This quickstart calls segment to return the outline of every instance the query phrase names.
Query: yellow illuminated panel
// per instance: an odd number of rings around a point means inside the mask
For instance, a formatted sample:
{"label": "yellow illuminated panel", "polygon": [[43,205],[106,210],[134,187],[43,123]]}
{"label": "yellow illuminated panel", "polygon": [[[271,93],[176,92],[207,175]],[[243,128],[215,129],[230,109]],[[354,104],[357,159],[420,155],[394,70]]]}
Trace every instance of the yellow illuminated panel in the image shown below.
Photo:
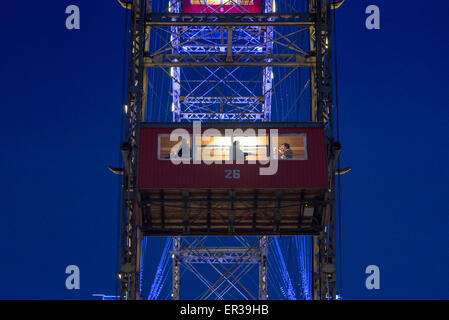
{"label": "yellow illuminated panel", "polygon": [[201,155],[201,159],[207,161],[224,161],[231,160],[231,151],[233,156],[233,160],[237,159],[238,155],[242,155],[246,161],[252,161],[267,160],[268,156],[268,136],[259,137],[237,136],[233,138],[229,137],[219,137],[195,136],[195,142],[194,147],[195,149],[194,156],[197,160]]}
{"label": "yellow illuminated panel", "polygon": [[268,159],[268,136],[253,136],[249,137],[243,136],[241,137],[234,137],[234,141],[239,143],[240,148],[246,155],[245,159],[249,161],[254,160],[259,161],[263,161]]}
{"label": "yellow illuminated panel", "polygon": [[[239,155],[244,157],[244,161],[266,161],[269,157],[269,140],[268,136],[236,136],[232,137],[199,136],[195,136],[194,142],[194,150],[192,150],[192,138],[182,139],[180,136],[177,141],[170,141],[170,135],[159,135],[158,154],[158,159],[163,160],[171,158],[171,154],[184,159],[190,159],[193,155],[196,160],[200,158],[205,161],[226,161],[231,160],[231,154],[234,160],[238,159]],[[282,134],[278,136],[277,148],[272,138],[271,144],[272,152],[277,154],[279,160],[307,160],[306,136],[303,134]],[[189,154],[183,155],[181,150],[184,145]]]}
{"label": "yellow illuminated panel", "polygon": [[202,160],[209,161],[225,161],[230,159],[230,149],[232,145],[232,141],[230,137],[217,137],[199,136],[195,136],[195,158],[198,158],[200,154]]}

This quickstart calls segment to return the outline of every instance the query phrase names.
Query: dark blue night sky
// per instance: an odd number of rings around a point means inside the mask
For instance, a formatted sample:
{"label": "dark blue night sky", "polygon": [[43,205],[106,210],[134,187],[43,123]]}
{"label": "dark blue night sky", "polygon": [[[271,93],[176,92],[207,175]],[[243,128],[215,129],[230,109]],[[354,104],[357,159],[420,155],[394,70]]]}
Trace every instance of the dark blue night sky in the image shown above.
{"label": "dark blue night sky", "polygon": [[[92,299],[95,293],[115,294],[116,287],[118,182],[116,177],[107,171],[107,165],[118,163],[119,133],[122,102],[122,83],[124,11],[114,0],[45,1],[6,2],[1,11],[0,117],[2,182],[0,186],[1,212],[0,236],[1,272],[0,299]],[[449,299],[449,250],[448,165],[449,153],[448,44],[447,40],[449,3],[442,0],[423,1],[348,0],[337,12],[338,30],[338,74],[341,140],[343,145],[342,166],[352,166],[352,172],[342,177],[343,295],[345,299]],[[81,272],[81,291],[68,291],[65,287],[65,267],[72,264],[79,265]],[[70,31],[65,28],[65,8],[72,3],[81,8],[81,30]],[[381,30],[366,30],[365,25],[365,8],[371,4],[379,5],[381,12]],[[365,267],[372,264],[379,265],[381,273],[381,290],[365,289]]]}

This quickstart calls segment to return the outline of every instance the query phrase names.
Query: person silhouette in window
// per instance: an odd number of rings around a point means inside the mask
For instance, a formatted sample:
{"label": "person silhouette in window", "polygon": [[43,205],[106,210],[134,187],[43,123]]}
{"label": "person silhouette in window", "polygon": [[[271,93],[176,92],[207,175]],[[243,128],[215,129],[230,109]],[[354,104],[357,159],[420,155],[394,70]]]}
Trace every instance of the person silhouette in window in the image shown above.
{"label": "person silhouette in window", "polygon": [[[189,144],[186,139],[182,139],[181,144],[178,150],[177,154],[179,158],[192,158],[192,151]],[[183,156],[183,151],[185,151],[186,155]]]}
{"label": "person silhouette in window", "polygon": [[246,153],[241,149],[239,141],[234,141],[233,144],[233,160],[238,162],[235,163],[243,163],[248,155],[248,153]]}
{"label": "person silhouette in window", "polygon": [[290,145],[287,143],[282,143],[279,149],[280,159],[290,159],[293,157],[293,153],[291,149],[290,150]]}

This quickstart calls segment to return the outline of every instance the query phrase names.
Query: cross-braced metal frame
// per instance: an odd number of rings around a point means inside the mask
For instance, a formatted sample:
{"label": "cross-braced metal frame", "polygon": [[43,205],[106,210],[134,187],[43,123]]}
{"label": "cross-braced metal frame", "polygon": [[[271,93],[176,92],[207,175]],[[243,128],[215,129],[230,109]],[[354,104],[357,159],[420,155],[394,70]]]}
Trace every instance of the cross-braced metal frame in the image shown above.
{"label": "cross-braced metal frame", "polygon": [[[139,133],[140,123],[145,120],[147,92],[147,68],[159,68],[172,79],[173,121],[221,121],[228,120],[251,121],[270,121],[273,90],[299,68],[308,68],[310,72],[310,121],[326,124],[328,142],[328,155],[329,189],[325,197],[330,201],[321,234],[314,236],[313,247],[313,283],[314,299],[336,299],[336,287],[334,217],[335,184],[334,173],[340,149],[333,139],[332,103],[331,26],[331,4],[329,0],[309,0],[308,12],[302,13],[297,12],[282,14],[274,12],[274,0],[265,1],[264,12],[259,14],[243,13],[205,13],[191,14],[181,13],[180,1],[172,0],[166,13],[151,13],[151,0],[119,1],[131,11],[126,120],[126,139],[121,148],[124,160],[124,175],[121,246],[120,295],[122,299],[139,299],[140,247],[142,236],[140,231],[139,196],[136,186]],[[211,251],[206,247],[183,247],[181,238],[174,238],[173,255],[173,299],[179,298],[180,265],[192,266],[200,261],[213,265],[244,261],[240,266],[259,264],[259,300],[267,297],[266,274],[267,237],[260,237],[256,244],[257,255],[251,250],[245,253],[231,248]],[[236,275],[226,270],[218,284],[210,284],[210,289],[205,297],[213,295],[220,297],[239,280],[239,275],[232,281],[228,281]],[[308,31],[310,43],[308,50],[295,43],[298,33]],[[153,36],[166,38],[170,38],[165,45],[159,48],[149,48],[149,39]],[[291,68],[281,79],[273,79],[273,68]],[[276,31],[276,27],[295,27],[293,32],[285,34]],[[256,66],[261,71],[247,74],[242,69]],[[274,52],[273,46],[284,48],[285,52]],[[225,256],[219,258],[217,252]]]}
{"label": "cross-braced metal frame", "polygon": [[[232,120],[269,121],[271,113],[272,68],[267,62],[284,64],[293,63],[294,57],[287,55],[280,55],[272,56],[273,38],[273,27],[224,25],[213,24],[209,25],[181,25],[170,26],[170,41],[148,58],[148,66],[169,67],[173,85],[173,102],[172,109],[174,122],[185,121]],[[182,17],[179,0],[169,0],[169,17],[161,16],[153,17],[152,23],[162,23],[164,18],[172,21]],[[242,66],[263,66],[263,72],[253,79],[243,79]],[[273,0],[266,0],[264,13],[273,13]],[[247,12],[242,8],[233,4],[228,10],[239,8],[243,15]],[[249,84],[259,83],[258,93]],[[189,68],[182,77],[181,67]],[[209,23],[218,20],[215,18],[205,18],[210,19]],[[252,21],[253,19],[245,17],[246,21]],[[209,8],[204,5],[204,11]]]}
{"label": "cross-braced metal frame", "polygon": [[[267,297],[267,237],[260,237],[251,244],[241,237],[236,237],[242,245],[237,247],[220,246],[216,247],[206,246],[205,241],[207,237],[197,237],[193,238],[181,237],[174,237],[172,257],[173,261],[172,278],[172,300],[180,300],[181,276],[181,267],[190,272],[204,285],[205,289],[198,298],[202,300],[213,299],[225,299],[231,291],[241,299],[250,300],[265,300]],[[258,268],[259,280],[258,293],[252,292],[241,280],[252,271],[256,265]],[[196,266],[199,265],[208,265],[220,277],[216,280],[212,281],[200,270]]]}

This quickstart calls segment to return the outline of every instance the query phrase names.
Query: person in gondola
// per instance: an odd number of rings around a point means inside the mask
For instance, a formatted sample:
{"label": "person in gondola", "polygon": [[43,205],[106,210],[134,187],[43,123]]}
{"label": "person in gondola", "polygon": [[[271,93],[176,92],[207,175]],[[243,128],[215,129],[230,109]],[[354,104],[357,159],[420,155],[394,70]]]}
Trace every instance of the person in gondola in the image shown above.
{"label": "person in gondola", "polygon": [[[177,154],[179,158],[192,158],[192,150],[189,144],[186,139],[182,139],[181,144],[178,150]],[[183,151],[185,150],[187,151],[185,156],[183,156]]]}
{"label": "person in gondola", "polygon": [[236,161],[238,162],[236,163],[242,163],[246,160],[247,155],[248,157],[248,153],[246,153],[241,149],[239,141],[234,141],[233,144],[233,160]]}
{"label": "person in gondola", "polygon": [[282,143],[279,149],[280,159],[290,159],[293,157],[293,153],[291,149],[289,144],[287,143]]}

